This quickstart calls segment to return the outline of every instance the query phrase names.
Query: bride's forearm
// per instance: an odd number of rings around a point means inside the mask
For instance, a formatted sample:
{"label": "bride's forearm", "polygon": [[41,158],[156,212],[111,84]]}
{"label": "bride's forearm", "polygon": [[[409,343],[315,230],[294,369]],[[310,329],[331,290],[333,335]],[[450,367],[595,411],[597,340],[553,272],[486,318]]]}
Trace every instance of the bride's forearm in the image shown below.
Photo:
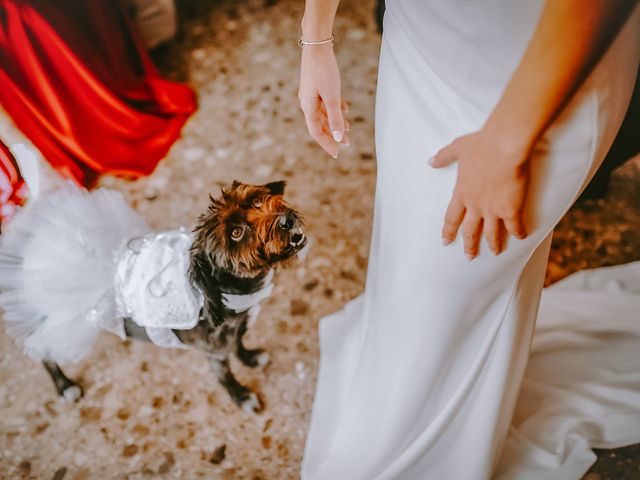
{"label": "bride's forearm", "polygon": [[[501,138],[504,143],[501,147],[514,152],[529,150],[537,141],[590,71],[606,49],[630,14],[637,2],[633,0],[583,0],[548,0],[545,6],[535,32],[519,65],[512,76],[500,100],[486,122],[484,129],[495,134],[494,138]],[[516,154],[512,158],[523,158]]]}
{"label": "bride's forearm", "polygon": [[302,21],[302,32],[305,40],[314,41],[327,39],[332,35],[334,18],[339,4],[339,0],[306,0],[305,5],[305,9]]}

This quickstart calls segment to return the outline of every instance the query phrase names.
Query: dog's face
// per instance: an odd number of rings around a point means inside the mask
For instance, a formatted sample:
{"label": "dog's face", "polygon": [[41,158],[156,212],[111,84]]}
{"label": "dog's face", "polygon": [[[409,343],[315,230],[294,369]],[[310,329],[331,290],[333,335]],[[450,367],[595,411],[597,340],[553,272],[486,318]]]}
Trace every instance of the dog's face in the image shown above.
{"label": "dog's face", "polygon": [[252,277],[268,269],[284,265],[296,256],[307,245],[307,239],[303,231],[303,224],[300,214],[290,207],[283,199],[285,181],[274,182],[263,185],[249,185],[234,181],[230,187],[222,189],[220,198],[212,198],[208,211],[200,217],[195,230],[196,235],[192,249],[192,255],[204,255],[213,267],[241,277]]}

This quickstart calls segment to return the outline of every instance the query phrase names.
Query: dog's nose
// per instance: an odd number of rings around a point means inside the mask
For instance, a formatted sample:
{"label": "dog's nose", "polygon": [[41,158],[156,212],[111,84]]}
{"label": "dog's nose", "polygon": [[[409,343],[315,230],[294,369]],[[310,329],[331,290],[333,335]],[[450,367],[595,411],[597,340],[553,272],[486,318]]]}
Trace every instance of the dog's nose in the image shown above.
{"label": "dog's nose", "polygon": [[288,231],[292,229],[295,225],[296,223],[296,219],[292,212],[288,212],[286,213],[280,217],[279,222],[279,226],[283,229]]}

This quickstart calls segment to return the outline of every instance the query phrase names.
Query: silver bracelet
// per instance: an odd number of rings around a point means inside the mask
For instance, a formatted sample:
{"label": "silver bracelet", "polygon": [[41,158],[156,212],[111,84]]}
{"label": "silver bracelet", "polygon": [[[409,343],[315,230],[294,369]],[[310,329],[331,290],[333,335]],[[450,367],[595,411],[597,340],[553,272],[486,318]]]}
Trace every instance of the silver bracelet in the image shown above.
{"label": "silver bracelet", "polygon": [[333,34],[330,38],[324,40],[316,41],[305,41],[302,36],[298,41],[298,45],[299,47],[308,46],[315,46],[328,44],[333,42],[335,38]]}

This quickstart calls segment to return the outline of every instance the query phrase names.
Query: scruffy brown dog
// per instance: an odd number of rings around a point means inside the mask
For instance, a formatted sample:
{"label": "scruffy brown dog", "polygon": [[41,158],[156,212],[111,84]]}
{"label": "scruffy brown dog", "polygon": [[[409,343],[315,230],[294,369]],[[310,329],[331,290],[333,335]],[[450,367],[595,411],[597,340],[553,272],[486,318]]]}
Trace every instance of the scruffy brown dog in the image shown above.
{"label": "scruffy brown dog", "polygon": [[[269,295],[274,269],[288,265],[307,244],[300,215],[283,200],[285,182],[281,181],[258,186],[235,182],[228,188],[223,189],[220,198],[212,198],[207,212],[200,216],[192,238],[188,274],[192,286],[201,293],[204,300],[196,326],[189,330],[171,330],[182,344],[204,351],[215,374],[237,405],[247,411],[260,412],[264,405],[257,395],[236,380],[229,366],[229,355],[234,352],[241,362],[250,367],[264,366],[268,361],[268,354],[261,349],[246,349],[242,342],[243,336],[258,314],[259,302]],[[52,377],[60,394],[68,398],[76,399],[82,392],[77,384],[67,378],[57,364],[45,360],[45,365]],[[127,337],[150,341],[149,332],[128,318],[124,318],[124,331]]]}

